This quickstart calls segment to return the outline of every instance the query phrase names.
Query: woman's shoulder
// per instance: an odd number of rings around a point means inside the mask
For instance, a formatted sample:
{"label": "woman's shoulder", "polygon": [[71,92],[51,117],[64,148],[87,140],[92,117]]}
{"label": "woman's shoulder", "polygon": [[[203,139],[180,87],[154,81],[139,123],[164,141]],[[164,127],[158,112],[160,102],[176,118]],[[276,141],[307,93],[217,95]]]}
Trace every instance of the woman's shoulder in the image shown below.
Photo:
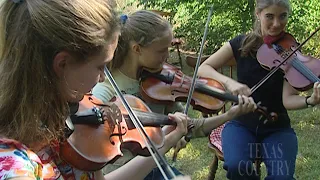
{"label": "woman's shoulder", "polygon": [[59,148],[59,142],[53,140],[50,145],[46,145],[36,152],[36,153],[31,150],[20,142],[10,139],[0,139],[0,180],[12,178],[25,178],[27,177],[31,179],[55,179],[59,180],[66,179],[86,179],[90,180],[94,179],[94,173],[90,172],[86,172],[73,168],[62,160],[56,152]]}
{"label": "woman's shoulder", "polygon": [[240,57],[240,51],[239,51],[241,47],[243,41],[245,37],[245,35],[243,34],[239,34],[229,41],[231,48],[232,48],[233,54],[236,60],[237,60],[238,57]]}
{"label": "woman's shoulder", "polygon": [[1,140],[0,138],[0,165],[1,163],[0,179],[6,179],[10,178],[19,177],[42,178],[41,177],[42,172],[38,170],[42,169],[41,162],[38,156],[33,152],[26,147],[26,146],[19,142],[11,139],[6,139],[2,138]]}
{"label": "woman's shoulder", "polygon": [[112,97],[116,94],[113,88],[109,82],[102,82],[97,84],[96,84],[94,88],[93,87],[92,92],[93,96],[94,96],[99,99],[103,101],[104,103],[109,102]]}
{"label": "woman's shoulder", "polygon": [[240,44],[246,36],[245,34],[239,34],[233,38],[229,41],[231,44],[238,43],[236,44]]}
{"label": "woman's shoulder", "polygon": [[[111,73],[116,83],[120,89],[124,94],[135,94],[137,90],[138,88],[139,90],[139,81],[130,78],[125,75],[117,69],[116,69],[111,72]],[[114,89],[108,79],[107,78],[104,82],[98,83],[95,86],[92,90],[93,95],[104,102],[105,103],[109,102],[115,95],[116,97],[116,93]]]}
{"label": "woman's shoulder", "polygon": [[[97,98],[101,100],[105,103],[109,102],[110,100],[116,93],[108,79],[107,78],[102,82],[100,82],[95,85],[92,90],[92,94]],[[111,73],[115,81],[117,81],[117,74],[115,77],[115,71],[111,71]]]}

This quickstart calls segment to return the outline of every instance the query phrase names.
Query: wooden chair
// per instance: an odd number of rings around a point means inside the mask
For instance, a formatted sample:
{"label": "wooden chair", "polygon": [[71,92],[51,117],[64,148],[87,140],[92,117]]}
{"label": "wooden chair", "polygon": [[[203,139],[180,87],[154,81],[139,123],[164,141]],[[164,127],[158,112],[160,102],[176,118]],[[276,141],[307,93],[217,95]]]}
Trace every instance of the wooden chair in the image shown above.
{"label": "wooden chair", "polygon": [[179,64],[181,68],[183,67],[182,58],[181,59],[180,49],[180,45],[184,42],[180,39],[182,38],[173,38],[172,42],[171,40],[171,45],[174,46],[177,50],[177,52],[179,60]]}
{"label": "wooden chair", "polygon": [[[219,160],[224,162],[223,152],[217,147],[210,142],[210,135],[209,137],[208,148],[213,154],[214,155],[212,163],[211,162],[208,178],[208,180],[213,180],[215,179],[215,175],[218,168]],[[233,78],[233,74],[236,66],[236,63],[234,59],[232,59],[223,67],[217,70],[219,71],[219,72],[224,74],[232,78]],[[195,69],[197,58],[198,57],[191,56],[186,56],[186,64],[191,67]],[[260,177],[261,169],[260,171],[261,163],[261,159],[256,159],[254,164],[254,168]],[[205,60],[211,56],[204,55],[201,59],[201,64]],[[224,126],[225,125],[223,125],[214,130],[216,130],[221,131]],[[226,106],[224,106],[222,110],[222,113],[226,112]],[[210,116],[208,115],[204,115],[204,117],[206,116]]]}
{"label": "wooden chair", "polygon": [[[197,59],[198,57],[187,55],[185,60],[187,65],[190,67],[192,67],[194,69],[196,65]],[[211,57],[207,55],[203,55],[201,58],[200,64],[209,57]]]}

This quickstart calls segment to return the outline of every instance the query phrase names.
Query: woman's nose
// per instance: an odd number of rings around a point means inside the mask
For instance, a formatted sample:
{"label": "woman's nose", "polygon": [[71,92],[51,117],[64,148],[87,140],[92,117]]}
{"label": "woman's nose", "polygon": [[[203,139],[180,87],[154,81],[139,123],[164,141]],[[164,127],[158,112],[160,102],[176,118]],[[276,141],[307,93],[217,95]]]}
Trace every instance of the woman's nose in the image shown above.
{"label": "woman's nose", "polygon": [[281,20],[277,18],[275,18],[273,22],[273,26],[275,27],[279,27],[281,24]]}

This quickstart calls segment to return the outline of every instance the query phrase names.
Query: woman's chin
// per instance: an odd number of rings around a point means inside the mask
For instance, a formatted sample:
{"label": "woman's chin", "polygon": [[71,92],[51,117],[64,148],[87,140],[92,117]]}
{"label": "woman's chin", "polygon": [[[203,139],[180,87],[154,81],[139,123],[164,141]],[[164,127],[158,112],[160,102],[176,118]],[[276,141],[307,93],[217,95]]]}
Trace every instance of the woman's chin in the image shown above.
{"label": "woman's chin", "polygon": [[80,93],[78,92],[76,93],[70,94],[68,98],[67,97],[68,100],[66,101],[71,102],[76,102],[74,103],[79,102],[83,99],[83,98],[85,94],[84,93]]}
{"label": "woman's chin", "polygon": [[270,36],[277,36],[282,32],[280,31],[272,31],[268,33]]}
{"label": "woman's chin", "polygon": [[163,67],[161,66],[157,67],[151,68],[145,68],[148,72],[155,73],[161,72],[161,71]]}

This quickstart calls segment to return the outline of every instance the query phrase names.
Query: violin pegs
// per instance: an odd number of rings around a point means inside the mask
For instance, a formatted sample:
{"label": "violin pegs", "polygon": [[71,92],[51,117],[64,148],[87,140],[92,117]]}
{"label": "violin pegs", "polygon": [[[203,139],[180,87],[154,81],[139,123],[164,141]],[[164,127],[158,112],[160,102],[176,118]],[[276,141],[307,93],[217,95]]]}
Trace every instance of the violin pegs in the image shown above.
{"label": "violin pegs", "polygon": [[261,121],[264,117],[265,116],[261,115],[259,117],[259,121]]}
{"label": "violin pegs", "polygon": [[263,124],[266,124],[268,122],[268,118],[264,117],[266,116],[260,115],[259,120],[259,121],[263,121]]}
{"label": "violin pegs", "polygon": [[268,121],[266,118],[263,123],[264,124],[266,124]]}

